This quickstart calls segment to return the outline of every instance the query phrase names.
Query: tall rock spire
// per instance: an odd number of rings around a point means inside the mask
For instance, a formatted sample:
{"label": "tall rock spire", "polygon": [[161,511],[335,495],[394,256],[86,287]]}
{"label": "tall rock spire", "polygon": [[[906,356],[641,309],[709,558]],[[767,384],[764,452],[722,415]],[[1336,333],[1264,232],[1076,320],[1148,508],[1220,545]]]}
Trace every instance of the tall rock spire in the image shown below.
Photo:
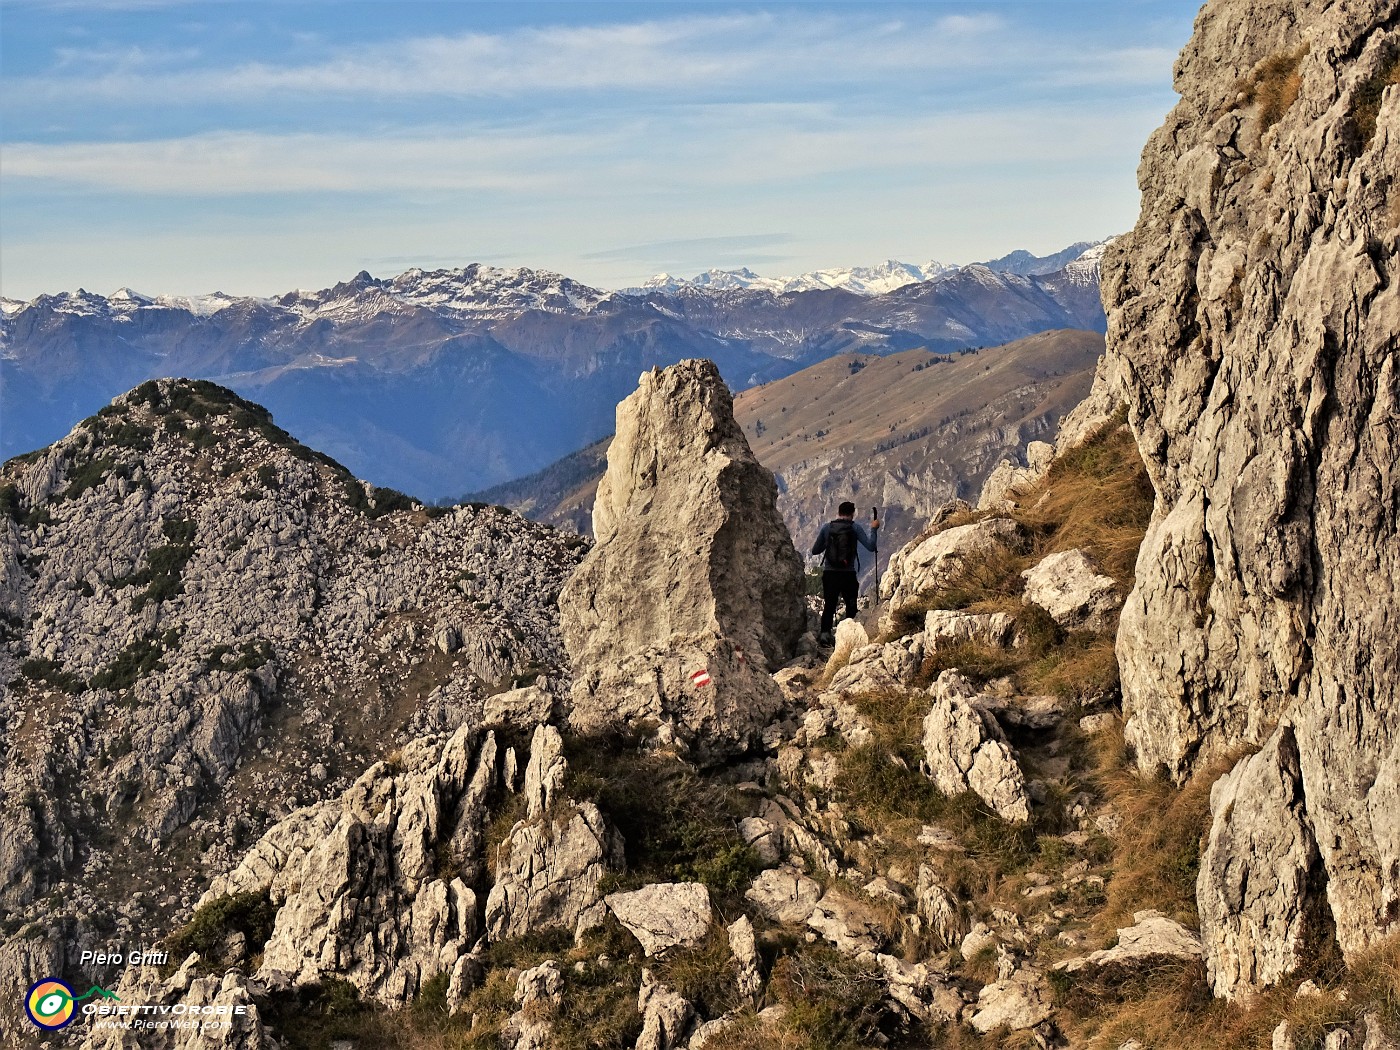
{"label": "tall rock spire", "polygon": [[560,595],[561,627],[574,669],[572,724],[583,733],[626,727],[667,733],[702,761],[744,750],[783,700],[769,675],[790,658],[805,626],[802,562],[776,506],[777,488],[772,474],[757,461],[733,415],[732,397],[711,361],[691,360],[641,375],[638,390],[618,405],[616,431],[594,508],[595,545]]}

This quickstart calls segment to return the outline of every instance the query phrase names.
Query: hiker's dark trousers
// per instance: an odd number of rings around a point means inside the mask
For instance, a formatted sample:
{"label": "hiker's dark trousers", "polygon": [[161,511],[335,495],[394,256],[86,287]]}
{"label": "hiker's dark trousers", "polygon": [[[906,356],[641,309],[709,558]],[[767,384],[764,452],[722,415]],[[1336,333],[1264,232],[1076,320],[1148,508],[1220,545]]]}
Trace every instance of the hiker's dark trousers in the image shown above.
{"label": "hiker's dark trousers", "polygon": [[831,634],[838,602],[844,601],[846,612],[846,618],[853,619],[857,616],[858,573],[851,570],[825,570],[823,574],[823,590],[824,606],[819,630],[824,634]]}

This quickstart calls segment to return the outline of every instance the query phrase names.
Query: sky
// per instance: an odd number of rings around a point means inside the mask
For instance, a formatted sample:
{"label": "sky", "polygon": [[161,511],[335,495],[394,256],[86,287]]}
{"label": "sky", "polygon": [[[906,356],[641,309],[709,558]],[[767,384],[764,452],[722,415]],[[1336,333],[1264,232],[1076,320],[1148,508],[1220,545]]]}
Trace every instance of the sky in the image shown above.
{"label": "sky", "polygon": [[377,276],[477,262],[554,270],[601,288],[629,287],[662,270],[687,277],[714,266],[778,275],[895,260],[962,264],[1023,248],[1042,254],[1128,230],[1137,218],[1136,164],[1144,142],[1174,103],[1171,64],[1189,36],[1197,5],[1177,0],[880,3],[608,3],[241,0],[0,0],[0,296],[21,299],[67,290],[264,295],[326,287],[365,269]]}

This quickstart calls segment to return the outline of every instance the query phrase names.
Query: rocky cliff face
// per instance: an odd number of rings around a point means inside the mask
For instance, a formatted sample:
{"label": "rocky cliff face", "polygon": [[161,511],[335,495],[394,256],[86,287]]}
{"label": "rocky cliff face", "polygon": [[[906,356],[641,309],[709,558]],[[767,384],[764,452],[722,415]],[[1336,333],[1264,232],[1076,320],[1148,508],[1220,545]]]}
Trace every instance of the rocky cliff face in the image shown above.
{"label": "rocky cliff face", "polygon": [[368,489],[333,462],[291,440],[264,411],[211,384],[163,380],[143,385],[48,449],[6,464],[0,474],[0,716],[8,728],[0,758],[0,971],[17,987],[73,964],[72,954],[96,938],[132,939],[193,903],[207,883],[271,824],[302,806],[340,792],[395,743],[481,721],[483,698],[528,677],[562,693],[563,655],[549,603],[585,545],[490,507],[430,513],[388,490]]}
{"label": "rocky cliff face", "polygon": [[[1220,805],[1201,884],[1207,953],[1217,992],[1233,996],[1273,982],[1297,953],[1309,896],[1324,892],[1339,943],[1349,957],[1395,928],[1400,916],[1400,632],[1400,530],[1400,379],[1397,374],[1400,135],[1400,4],[1370,0],[1341,4],[1294,0],[1208,3],[1175,70],[1181,101],[1145,148],[1140,174],[1144,205],[1138,226],[1109,250],[1102,269],[1109,327],[1106,381],[1125,401],[1158,497],[1118,637],[1128,738],[1144,771],[1164,767],[1178,779],[1245,746],[1264,749],[1234,772],[1227,792],[1270,791],[1278,805]],[[1258,902],[1253,884],[1287,873],[1289,908]],[[1304,875],[1315,852],[1321,867]]]}
{"label": "rocky cliff face", "polygon": [[595,545],[560,595],[561,628],[574,668],[572,725],[584,732],[651,725],[704,758],[746,748],[783,700],[769,675],[792,657],[805,625],[802,563],[775,505],[777,490],[772,474],[758,463],[734,418],[732,399],[715,366],[707,361],[686,361],[670,368],[643,374],[637,391],[618,406],[616,433],[594,507]]}

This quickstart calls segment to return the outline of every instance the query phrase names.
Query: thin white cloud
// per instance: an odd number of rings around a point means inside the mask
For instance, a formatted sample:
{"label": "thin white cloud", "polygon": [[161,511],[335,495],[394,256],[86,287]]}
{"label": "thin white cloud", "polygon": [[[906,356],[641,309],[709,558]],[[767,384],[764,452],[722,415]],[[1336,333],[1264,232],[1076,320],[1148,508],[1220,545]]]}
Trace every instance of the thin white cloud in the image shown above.
{"label": "thin white cloud", "polygon": [[0,175],[17,189],[23,181],[106,192],[207,197],[259,194],[487,191],[519,197],[557,191],[577,197],[613,200],[620,195],[693,190],[740,192],[757,187],[799,186],[809,180],[835,175],[890,175],[926,177],[993,166],[1023,166],[1028,170],[1065,161],[1080,164],[1121,153],[1124,136],[1141,137],[1150,122],[1140,111],[1120,109],[1091,115],[1073,107],[1031,107],[921,117],[837,117],[819,107],[695,106],[653,120],[636,119],[619,127],[603,121],[569,132],[523,128],[492,134],[440,129],[380,135],[216,133],[141,142],[8,144],[0,157]]}
{"label": "thin white cloud", "polygon": [[463,98],[557,91],[652,90],[673,93],[706,89],[752,90],[756,84],[856,84],[874,77],[902,74],[919,77],[980,67],[1006,59],[1009,38],[993,46],[991,38],[1008,33],[1003,19],[985,15],[897,21],[792,13],[766,13],[680,18],[595,26],[528,27],[508,32],[408,37],[375,45],[342,48],[302,63],[252,62],[225,66],[193,64],[184,69],[158,68],[141,53],[87,54],[82,75],[71,75],[72,62],[63,62],[51,73],[13,80],[13,88],[33,105],[78,97],[128,101],[194,102],[286,96],[442,96]]}

